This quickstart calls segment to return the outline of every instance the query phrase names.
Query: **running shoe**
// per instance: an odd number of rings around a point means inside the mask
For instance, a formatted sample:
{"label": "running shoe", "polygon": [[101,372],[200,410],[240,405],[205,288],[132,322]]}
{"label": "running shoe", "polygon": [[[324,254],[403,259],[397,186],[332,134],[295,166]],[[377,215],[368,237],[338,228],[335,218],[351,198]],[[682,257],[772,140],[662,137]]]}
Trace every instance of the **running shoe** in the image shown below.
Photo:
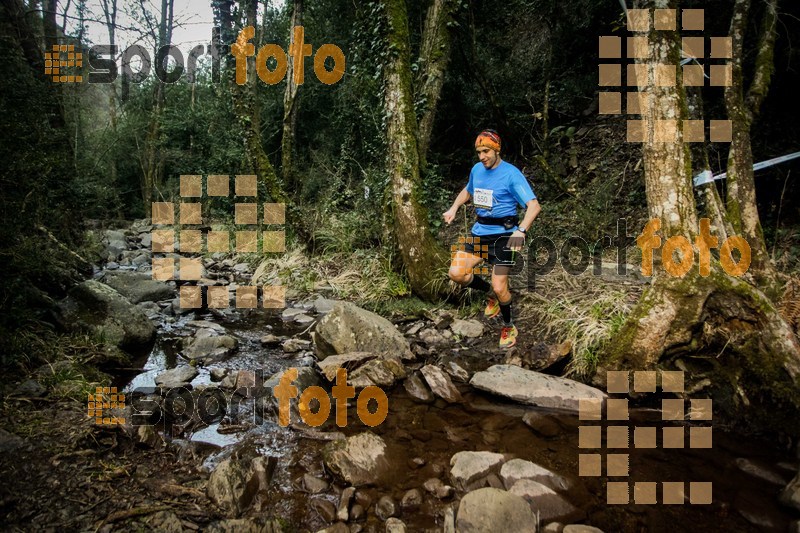
{"label": "running shoe", "polygon": [[498,299],[493,298],[489,298],[484,312],[484,316],[489,319],[497,316],[501,311]]}
{"label": "running shoe", "polygon": [[500,348],[509,348],[515,345],[518,332],[517,328],[513,325],[509,326],[504,326],[501,331],[501,334],[499,344]]}

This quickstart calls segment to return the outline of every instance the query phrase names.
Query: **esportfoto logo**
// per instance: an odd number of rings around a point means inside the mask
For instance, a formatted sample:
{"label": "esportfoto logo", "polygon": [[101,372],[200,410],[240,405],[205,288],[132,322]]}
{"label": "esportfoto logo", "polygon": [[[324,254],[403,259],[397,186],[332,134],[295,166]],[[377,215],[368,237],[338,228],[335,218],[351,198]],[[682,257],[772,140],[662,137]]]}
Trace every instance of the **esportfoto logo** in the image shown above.
{"label": "esportfoto logo", "polygon": [[[71,83],[109,84],[116,80],[121,68],[122,74],[134,83],[141,83],[147,79],[153,69],[158,80],[163,83],[175,83],[182,79],[188,83],[195,83],[198,59],[207,55],[211,60],[211,83],[220,83],[220,52],[223,48],[220,38],[220,28],[213,28],[211,44],[194,46],[185,60],[182,50],[171,44],[160,47],[156,54],[154,65],[150,53],[144,46],[136,44],[125,48],[120,57],[121,67],[117,63],[117,55],[120,49],[117,45],[95,45],[89,48],[88,57],[89,75],[83,76],[83,53],[75,51],[75,45],[53,44],[53,51],[45,53],[45,72],[54,82]],[[327,85],[335,84],[344,76],[346,61],[344,54],[338,46],[328,43],[322,45],[314,52],[311,44],[305,42],[305,35],[303,26],[295,26],[288,53],[276,44],[266,44],[257,50],[254,44],[249,42],[255,35],[255,28],[249,25],[240,31],[236,40],[230,47],[230,52],[235,58],[236,84],[243,85],[247,78],[247,58],[255,56],[255,72],[263,83],[274,85],[284,80],[288,69],[290,55],[293,60],[293,79],[297,85],[304,84],[305,58],[313,56],[313,70],[318,80]],[[65,67],[71,67],[81,70],[66,72]]]}

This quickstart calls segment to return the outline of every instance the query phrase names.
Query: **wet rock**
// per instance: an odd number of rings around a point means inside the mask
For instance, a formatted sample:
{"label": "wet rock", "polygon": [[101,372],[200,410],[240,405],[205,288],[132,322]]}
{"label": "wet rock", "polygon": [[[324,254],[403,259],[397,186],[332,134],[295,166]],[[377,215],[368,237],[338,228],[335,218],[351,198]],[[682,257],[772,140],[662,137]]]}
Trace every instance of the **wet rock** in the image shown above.
{"label": "wet rock", "polygon": [[550,416],[536,412],[528,412],[523,417],[523,422],[531,428],[534,432],[543,437],[548,438],[554,437],[560,434],[562,429],[558,422]]}
{"label": "wet rock", "polygon": [[454,495],[454,488],[448,485],[445,485],[439,478],[430,478],[424,482],[423,487],[426,491],[434,495],[440,499],[445,499]]}
{"label": "wet rock", "polygon": [[334,308],[335,301],[320,297],[313,302],[313,308],[316,313],[322,314],[326,314],[331,312]]}
{"label": "wet rock", "polygon": [[442,330],[446,328],[452,324],[455,320],[455,316],[451,312],[447,311],[441,311],[440,313],[435,315],[428,313],[429,318],[431,318],[434,323],[434,327],[438,330]]}
{"label": "wet rock", "polygon": [[115,270],[119,269],[120,265],[113,261],[108,263],[105,266],[106,270],[112,271]]}
{"label": "wet rock", "polygon": [[797,510],[800,510],[800,474],[797,474],[781,493],[779,499],[782,504],[786,506],[791,507]]}
{"label": "wet rock", "polygon": [[738,468],[742,471],[750,475],[776,485],[784,486],[787,482],[787,478],[764,465],[744,458],[737,458],[735,462]]}
{"label": "wet rock", "polygon": [[281,314],[281,318],[285,321],[289,321],[293,319],[297,316],[305,314],[305,309],[295,308],[288,308],[283,310]]}
{"label": "wet rock", "polygon": [[0,452],[8,452],[19,448],[24,445],[24,440],[20,437],[12,433],[0,428]]}
{"label": "wet rock", "polygon": [[139,253],[131,260],[131,264],[137,267],[137,270],[145,270],[141,267],[147,266],[146,270],[150,271],[151,256],[150,252],[147,250]]}
{"label": "wet rock", "polygon": [[469,381],[470,376],[468,372],[462,367],[453,361],[448,361],[444,366],[444,370],[454,379],[461,382],[465,383]]}
{"label": "wet rock", "polygon": [[440,345],[447,344],[448,340],[444,335],[434,328],[428,328],[423,330],[419,334],[419,339],[425,343],[430,346],[435,346]]}
{"label": "wet rock", "polygon": [[365,509],[362,505],[358,504],[354,504],[350,511],[350,521],[360,521],[364,519],[366,515]]}
{"label": "wet rock", "polygon": [[[113,288],[132,303],[136,304],[142,302],[156,302],[162,300],[173,298],[175,294],[175,290],[165,282],[152,279],[152,275],[143,273],[128,271],[115,271],[113,272],[107,272],[100,281]],[[145,256],[143,264],[150,262],[149,256]],[[136,259],[134,259],[133,264],[137,264]]]}
{"label": "wet rock", "polygon": [[[298,408],[298,399],[304,390],[312,386],[319,386],[321,383],[320,377],[314,368],[308,367],[300,367],[294,368],[297,372],[297,376],[290,384],[298,389],[298,397],[290,401],[290,412],[291,418],[290,423],[295,424],[303,423]],[[281,379],[286,371],[282,371],[275,374],[268,379],[263,385],[264,389],[262,392],[273,406],[277,412],[279,405],[279,401],[274,392],[275,388],[280,384]],[[293,369],[287,369],[288,371]]]}
{"label": "wet rock", "polygon": [[360,505],[366,510],[368,510],[372,503],[372,499],[366,491],[362,490],[357,490],[354,497],[356,502]]}
{"label": "wet rock", "polygon": [[266,490],[269,481],[268,474],[273,469],[267,465],[267,460],[263,457],[256,457],[250,460],[231,457],[220,462],[211,474],[207,484],[207,493],[209,498],[230,516],[237,516],[249,507],[259,490]]}
{"label": "wet rock", "polygon": [[333,304],[333,310],[327,314],[317,323],[313,336],[318,358],[323,359],[331,355],[363,351],[370,351],[382,357],[393,357],[402,360],[414,360],[408,343],[404,337],[391,322],[376,314],[360,308],[352,303],[338,301]]}
{"label": "wet rock", "polygon": [[194,320],[187,322],[187,326],[189,326],[198,329],[211,329],[216,331],[220,333],[225,333],[225,328],[221,325],[214,322],[209,321],[205,320]]}
{"label": "wet rock", "polygon": [[574,517],[579,513],[578,509],[564,499],[548,487],[540,483],[526,479],[518,480],[507,492],[520,496],[530,503],[531,507],[534,511],[538,511],[540,520],[544,522],[562,520]]}
{"label": "wet rock", "polygon": [[601,529],[594,527],[586,525],[574,524],[576,525],[568,525],[563,528],[563,530],[559,530],[563,533],[605,533]]}
{"label": "wet rock", "polygon": [[466,490],[469,485],[480,478],[484,477],[493,472],[499,470],[504,460],[504,456],[498,453],[486,452],[462,451],[453,455],[450,461],[451,468],[450,473],[450,477],[457,488]]}
{"label": "wet rock", "polygon": [[280,344],[281,339],[275,335],[271,334],[268,334],[260,338],[260,342],[262,346],[272,346]]}
{"label": "wet rock", "polygon": [[409,459],[409,464],[410,468],[417,469],[423,467],[426,463],[425,459],[420,457],[416,457],[410,460]]}
{"label": "wet rock", "polygon": [[172,300],[171,305],[172,313],[176,316],[181,316],[193,312],[193,308],[183,307],[181,306],[180,299],[181,298],[177,297]]}
{"label": "wet rock", "polygon": [[425,365],[420,370],[430,388],[435,395],[450,403],[462,402],[463,398],[457,388],[455,387],[447,374],[437,367],[430,365]]}
{"label": "wet rock", "polygon": [[161,317],[161,308],[158,304],[154,302],[149,301],[147,302],[142,302],[135,305],[140,309],[152,320]]}
{"label": "wet rock", "polygon": [[526,479],[538,482],[556,491],[565,491],[569,489],[570,485],[567,479],[549,470],[529,461],[518,459],[512,459],[504,464],[500,470],[500,475],[507,491],[518,481],[522,479]]}
{"label": "wet rock", "polygon": [[469,338],[477,338],[483,335],[484,327],[482,323],[474,319],[466,320],[455,319],[450,326],[451,331],[456,335]]}
{"label": "wet rock", "polygon": [[456,519],[456,530],[461,531],[492,533],[503,531],[525,532],[536,533],[536,519],[528,503],[521,497],[511,493],[492,488],[482,488],[469,493],[460,502]]}
{"label": "wet rock", "polygon": [[413,336],[417,334],[424,326],[424,322],[420,321],[415,323],[406,331],[406,335],[409,336]]}
{"label": "wet rock", "polygon": [[302,314],[295,316],[293,321],[298,324],[303,325],[307,325],[315,321],[315,318],[309,316],[305,314]]}
{"label": "wet rock", "polygon": [[333,355],[317,362],[317,365],[324,376],[331,382],[335,380],[338,369],[343,368],[350,372],[367,362],[377,357],[373,352],[351,352],[346,354]]}
{"label": "wet rock", "polygon": [[399,359],[395,358],[385,358],[372,360],[359,367],[348,376],[348,382],[357,389],[362,389],[368,386],[376,386],[386,388],[391,387],[397,379],[402,379],[408,374]]}
{"label": "wet rock", "polygon": [[337,510],[333,503],[323,499],[317,498],[313,498],[310,503],[311,507],[317,512],[324,521],[330,523],[336,521]]}
{"label": "wet rock", "polygon": [[154,378],[157,386],[168,388],[176,388],[188,385],[198,374],[198,370],[194,366],[184,365],[163,372]]}
{"label": "wet rock", "polygon": [[318,478],[307,473],[303,477],[303,485],[311,494],[315,494],[326,491],[329,487],[329,483],[327,481]]}
{"label": "wet rock", "polygon": [[443,533],[455,533],[455,515],[454,511],[452,507],[447,507],[445,510],[443,524]]}
{"label": "wet rock", "polygon": [[403,496],[400,503],[401,508],[406,509],[415,509],[422,504],[423,498],[421,491],[418,489],[409,489]]}
{"label": "wet rock", "polygon": [[43,396],[47,393],[45,387],[40,384],[39,381],[32,379],[27,379],[21,383],[14,389],[13,394],[15,396],[30,398],[34,398]]}
{"label": "wet rock", "polygon": [[183,347],[183,356],[191,360],[201,359],[207,362],[212,362],[221,360],[238,350],[238,340],[228,335],[219,335],[214,329],[202,329],[197,332],[195,336],[184,340]]}
{"label": "wet rock", "polygon": [[353,487],[346,487],[342,492],[340,498],[339,505],[337,511],[337,516],[338,520],[345,522],[349,521],[349,510],[350,504],[356,489]]}
{"label": "wet rock", "polygon": [[107,285],[94,280],[87,280],[70,290],[67,297],[59,303],[59,319],[65,327],[73,331],[88,331],[97,337],[105,339],[106,343],[127,350],[141,350],[151,347],[155,337],[155,328],[144,312],[131,303],[117,291]]}
{"label": "wet rock", "polygon": [[389,496],[382,496],[376,504],[375,512],[379,519],[386,522],[388,519],[397,515],[397,507],[395,501]]}
{"label": "wet rock", "polygon": [[184,463],[191,463],[195,464],[200,463],[213,453],[217,452],[221,449],[220,446],[214,444],[196,441],[189,441],[182,439],[177,439],[173,438],[167,444],[176,455],[179,462]]}
{"label": "wet rock", "polygon": [[292,338],[287,340],[282,344],[282,348],[285,353],[294,353],[299,352],[307,348],[311,345],[310,341]]}
{"label": "wet rock", "polygon": [[366,432],[348,438],[342,441],[335,441],[328,444],[323,448],[323,459],[327,468],[336,475],[345,481],[356,486],[372,484],[383,478],[388,474],[390,467],[387,457],[387,447],[382,438],[370,432]]}
{"label": "wet rock", "polygon": [[228,374],[228,369],[216,367],[210,370],[210,379],[214,382],[219,382],[223,380]]}
{"label": "wet rock", "polygon": [[580,399],[606,399],[606,394],[599,390],[569,379],[547,375],[513,366],[507,365],[494,365],[485,371],[476,373],[469,382],[473,387],[529,405],[568,410],[578,412]]}
{"label": "wet rock", "polygon": [[505,490],[504,484],[500,478],[497,474],[492,473],[485,478],[486,482],[485,484],[493,488],[502,489],[500,490]]}
{"label": "wet rock", "polygon": [[111,261],[115,261],[120,257],[121,253],[128,248],[128,243],[124,231],[114,230],[107,230],[104,235],[102,241],[105,246],[105,256]]}
{"label": "wet rock", "polygon": [[235,375],[235,393],[250,398],[256,398],[260,396],[265,392],[263,386],[263,378],[260,371],[252,370],[238,370]]}
{"label": "wet rock", "polygon": [[386,533],[406,533],[406,525],[400,519],[392,517],[387,519],[385,525],[385,529]]}
{"label": "wet rock", "polygon": [[135,430],[135,441],[147,447],[156,449],[165,445],[165,442],[161,436],[155,431],[154,427],[150,425],[138,426]]}
{"label": "wet rock", "polygon": [[433,402],[435,399],[432,392],[422,379],[419,373],[415,372],[408,377],[404,382],[404,387],[409,396],[415,400],[420,402],[427,403]]}
{"label": "wet rock", "polygon": [[147,521],[148,528],[153,531],[157,531],[167,533],[181,533],[183,530],[183,526],[178,516],[173,511],[160,511],[160,512],[153,514]]}

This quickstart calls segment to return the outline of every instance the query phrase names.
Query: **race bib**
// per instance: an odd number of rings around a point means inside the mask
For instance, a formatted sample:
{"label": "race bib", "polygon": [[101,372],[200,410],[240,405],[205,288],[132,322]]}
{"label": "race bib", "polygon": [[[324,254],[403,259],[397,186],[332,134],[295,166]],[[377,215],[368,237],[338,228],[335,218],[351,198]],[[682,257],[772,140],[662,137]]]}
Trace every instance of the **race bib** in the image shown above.
{"label": "race bib", "polygon": [[492,209],[493,190],[485,189],[475,188],[473,197],[474,201],[474,205],[479,208],[488,209]]}

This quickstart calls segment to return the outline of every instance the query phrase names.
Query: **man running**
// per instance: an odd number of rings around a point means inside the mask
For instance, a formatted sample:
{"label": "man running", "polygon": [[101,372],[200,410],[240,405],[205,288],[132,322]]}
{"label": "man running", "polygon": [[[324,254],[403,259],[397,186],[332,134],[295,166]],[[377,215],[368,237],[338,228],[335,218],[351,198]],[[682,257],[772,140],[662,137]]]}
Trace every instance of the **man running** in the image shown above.
{"label": "man running", "polygon": [[[509,348],[515,344],[518,331],[513,323],[511,310],[512,298],[508,284],[509,273],[515,262],[515,252],[521,250],[526,233],[541,209],[536,196],[522,173],[513,165],[500,159],[501,139],[495,130],[482,130],[474,143],[480,161],[472,168],[467,186],[460,192],[450,209],[443,214],[444,221],[449,225],[454,220],[459,207],[472,199],[475,206],[478,219],[471,229],[473,242],[466,242],[464,251],[458,251],[452,261],[449,271],[449,278],[461,285],[488,293],[493,290],[494,296],[490,296],[484,313],[488,319],[502,313],[503,323],[499,344],[500,348]],[[488,245],[488,263],[493,265],[491,283],[472,273],[473,269],[485,260],[480,257],[481,250],[474,247]],[[522,222],[518,222],[517,205],[527,208]]]}

